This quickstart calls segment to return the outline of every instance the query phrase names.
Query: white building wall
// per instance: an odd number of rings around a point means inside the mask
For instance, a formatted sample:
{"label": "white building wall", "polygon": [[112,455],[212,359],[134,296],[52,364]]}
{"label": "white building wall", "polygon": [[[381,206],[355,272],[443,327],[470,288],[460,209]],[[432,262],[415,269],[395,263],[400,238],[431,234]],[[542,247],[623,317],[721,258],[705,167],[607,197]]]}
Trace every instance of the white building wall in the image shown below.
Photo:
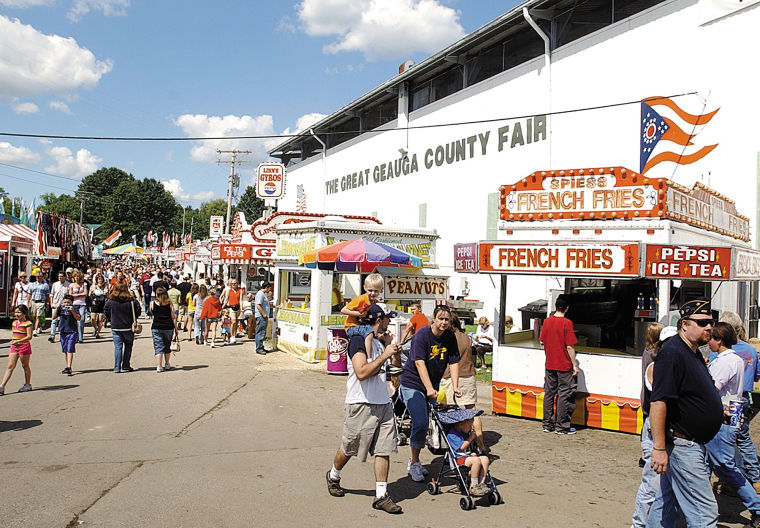
{"label": "white building wall", "polygon": [[[719,144],[715,150],[693,165],[660,164],[646,174],[653,177],[667,177],[686,186],[700,180],[735,200],[739,211],[750,217],[753,228],[756,224],[756,177],[759,142],[752,126],[760,120],[760,103],[755,96],[759,76],[751,58],[760,47],[760,10],[757,5],[701,26],[697,2],[677,0],[660,5],[554,51],[551,67],[551,92],[549,88],[549,70],[541,57],[410,113],[410,127],[449,124],[433,128],[396,129],[396,122],[388,123],[386,132],[365,134],[329,150],[324,163],[318,154],[288,170],[288,193],[279,203],[279,210],[294,210],[296,185],[304,184],[310,212],[374,214],[386,225],[418,227],[420,204],[427,204],[426,227],[439,231],[438,262],[444,272],[452,272],[454,243],[486,239],[488,194],[498,192],[499,185],[513,183],[537,170],[621,165],[639,171],[640,101],[646,97],[696,93],[673,98],[683,110],[695,114],[721,109],[694,139],[698,145]],[[546,289],[558,287],[556,281],[538,278],[509,279],[507,312],[519,321],[518,306],[545,296]],[[471,136],[477,138],[463,160],[428,168],[424,165],[426,150]],[[512,134],[517,123],[526,131],[526,118],[515,118],[552,112],[562,112],[548,117],[546,139],[512,146]],[[486,302],[483,314],[492,319],[498,298],[498,277],[468,275],[472,297]],[[417,164],[417,171],[382,181],[374,176],[381,166],[399,160],[402,147]],[[342,190],[341,185],[354,172],[370,173],[363,186]],[[499,127],[509,125],[508,143],[499,151]],[[337,192],[327,193],[325,181],[337,179]],[[511,119],[454,126],[450,124],[503,118]],[[450,282],[454,294],[460,283],[455,273]],[[591,110],[563,113],[587,107]]]}

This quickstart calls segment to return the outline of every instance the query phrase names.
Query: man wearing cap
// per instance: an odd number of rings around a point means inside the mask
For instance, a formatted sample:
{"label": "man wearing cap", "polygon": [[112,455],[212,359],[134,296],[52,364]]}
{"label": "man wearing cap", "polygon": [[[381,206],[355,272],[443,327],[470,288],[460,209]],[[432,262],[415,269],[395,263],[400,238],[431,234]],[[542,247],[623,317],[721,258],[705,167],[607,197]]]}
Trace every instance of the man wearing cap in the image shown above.
{"label": "man wearing cap", "polygon": [[34,337],[39,335],[45,322],[45,314],[49,300],[50,294],[50,287],[45,279],[45,275],[40,270],[36,277],[36,281],[29,286],[31,301],[30,314],[35,320],[33,333]]}
{"label": "man wearing cap", "polygon": [[[68,294],[68,289],[71,283],[67,280],[66,275],[62,270],[58,274],[58,280],[52,285],[50,293],[50,302],[53,312],[62,305],[64,296]],[[54,342],[58,323],[58,318],[51,318],[51,324],[50,335],[48,339],[49,342]]]}
{"label": "man wearing cap", "polygon": [[665,342],[655,361],[654,367],[649,419],[653,442],[652,467],[661,477],[661,486],[651,510],[646,527],[676,527],[679,507],[689,527],[716,527],[719,510],[710,485],[710,473],[707,467],[705,444],[711,440],[720,429],[724,416],[722,403],[699,348],[710,341],[714,322],[708,300],[700,299],[687,302],[679,310],[681,317],[677,324],[678,334]]}
{"label": "man wearing cap", "polygon": [[401,509],[388,494],[387,487],[390,455],[397,453],[397,441],[393,410],[386,383],[386,370],[390,364],[389,359],[400,351],[398,345],[390,344],[391,338],[386,333],[390,319],[396,316],[395,312],[386,313],[378,304],[372,304],[364,321],[375,331],[371,350],[366,352],[364,338],[360,336],[353,336],[348,345],[348,373],[343,431],[341,445],[335,456],[333,466],[326,476],[328,491],[333,497],[344,497],[345,491],[340,485],[340,472],[352,456],[356,456],[364,463],[368,453],[374,455],[374,470],[376,482],[375,499],[372,504],[373,508],[393,514],[403,513]]}

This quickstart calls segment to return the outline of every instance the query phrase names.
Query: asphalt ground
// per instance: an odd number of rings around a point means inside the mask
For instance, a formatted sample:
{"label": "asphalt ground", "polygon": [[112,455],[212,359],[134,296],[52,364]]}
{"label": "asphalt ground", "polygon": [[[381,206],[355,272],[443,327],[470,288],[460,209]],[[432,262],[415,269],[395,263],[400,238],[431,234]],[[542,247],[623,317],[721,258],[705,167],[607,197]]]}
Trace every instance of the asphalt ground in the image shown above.
{"label": "asphalt ground", "polygon": [[[132,364],[136,372],[114,374],[111,339],[93,340],[90,328],[76,353],[73,377],[61,374],[64,363],[59,344],[50,344],[44,336],[33,339],[32,392],[16,393],[24,378],[19,365],[0,401],[0,527],[135,527],[354,526],[365,523],[380,526],[628,527],[640,478],[638,437],[588,428],[571,437],[542,433],[539,421],[490,415],[489,386],[480,385],[486,439],[494,459],[491,470],[505,503],[494,507],[481,499],[473,511],[461,511],[455,487],[444,485],[442,494],[433,496],[407,476],[408,446],[391,459],[389,491],[405,511],[400,517],[371,509],[375,485],[371,463],[349,462],[341,476],[348,495],[339,499],[328,495],[324,478],[340,441],[346,378],[326,374],[324,365],[309,365],[277,351],[260,357],[249,340],[213,349],[185,342],[173,361],[177,369],[157,374],[148,326],[136,341]],[[750,519],[736,499],[720,497],[721,527],[739,527]],[[5,362],[9,347],[10,330],[0,330],[0,361]],[[439,469],[440,459],[424,450],[421,461],[433,473]]]}

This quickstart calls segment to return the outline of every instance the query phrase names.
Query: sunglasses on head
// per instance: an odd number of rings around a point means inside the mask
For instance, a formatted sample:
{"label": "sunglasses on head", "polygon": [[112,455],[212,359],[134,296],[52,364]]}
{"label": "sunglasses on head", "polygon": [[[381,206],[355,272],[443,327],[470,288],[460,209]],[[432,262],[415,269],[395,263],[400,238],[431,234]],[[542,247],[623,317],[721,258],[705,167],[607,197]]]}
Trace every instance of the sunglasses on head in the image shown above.
{"label": "sunglasses on head", "polygon": [[698,326],[703,327],[703,328],[709,325],[714,327],[715,321],[715,320],[711,318],[709,319],[696,319],[685,317],[683,319],[695,322]]}

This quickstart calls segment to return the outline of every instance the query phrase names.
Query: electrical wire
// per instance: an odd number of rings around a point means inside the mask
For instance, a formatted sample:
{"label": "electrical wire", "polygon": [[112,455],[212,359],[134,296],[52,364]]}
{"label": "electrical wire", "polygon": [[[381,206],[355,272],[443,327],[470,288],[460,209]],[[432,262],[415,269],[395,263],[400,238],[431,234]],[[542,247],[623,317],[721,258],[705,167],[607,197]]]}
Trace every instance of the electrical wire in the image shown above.
{"label": "electrical wire", "polygon": [[[40,134],[5,132],[0,132],[0,136],[11,137],[47,139],[62,139],[71,140],[156,142],[243,140],[293,138],[306,135],[307,131],[293,134],[275,134],[239,136],[189,137],[138,137],[116,136],[80,136],[57,134]],[[474,120],[424,125],[417,125],[400,128],[386,129],[377,129],[362,131],[358,130],[334,132],[326,131],[318,131],[320,135],[337,136],[337,135],[371,133],[382,133],[399,131],[427,129],[480,124],[511,120],[525,119],[537,115],[555,116],[583,112],[613,108],[636,104],[641,104],[642,100],[635,100],[566,110],[561,110],[545,113],[538,112],[529,114]],[[698,94],[694,91],[666,96],[662,98],[674,98]]]}

